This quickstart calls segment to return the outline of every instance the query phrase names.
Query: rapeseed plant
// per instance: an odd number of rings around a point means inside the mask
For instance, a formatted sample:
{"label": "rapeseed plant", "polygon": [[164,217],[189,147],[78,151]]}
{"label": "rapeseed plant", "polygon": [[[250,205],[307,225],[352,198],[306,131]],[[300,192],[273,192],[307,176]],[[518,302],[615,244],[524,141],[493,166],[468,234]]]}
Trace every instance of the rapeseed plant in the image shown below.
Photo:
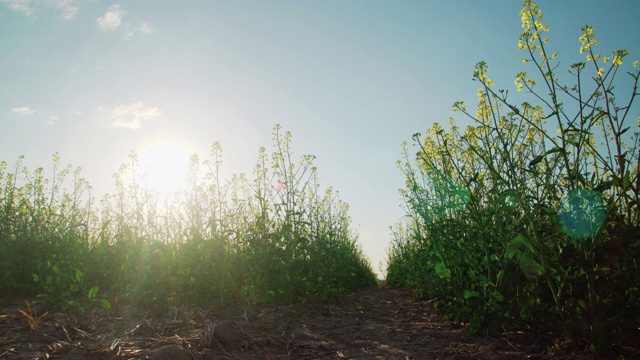
{"label": "rapeseed plant", "polygon": [[[640,221],[638,160],[640,156],[640,117],[637,124],[628,119],[639,110],[634,102],[640,71],[630,70],[631,94],[624,99],[614,85],[618,69],[622,67],[629,51],[617,50],[604,59],[595,50],[599,44],[593,28],[585,25],[578,40],[580,54],[585,53],[587,63],[571,64],[569,73],[576,79],[573,86],[564,85],[556,72],[559,65],[557,52],[549,52],[551,42],[543,35],[550,30],[543,22],[543,13],[534,1],[524,1],[521,13],[523,31],[518,40],[518,48],[526,54],[520,63],[533,67],[533,73],[519,72],[515,79],[516,90],[532,97],[532,103],[513,104],[505,90],[495,90],[485,61],[478,62],[473,73],[474,80],[480,83],[476,112],[468,111],[462,102],[456,102],[452,109],[469,117],[475,123],[462,131],[451,121],[449,131],[435,123],[423,138],[416,134],[411,145],[403,144],[405,158],[397,164],[406,177],[406,187],[401,190],[407,209],[406,223],[397,225],[389,254],[387,283],[415,287],[419,293],[439,300],[456,320],[470,323],[470,331],[494,332],[509,327],[527,327],[558,331],[558,335],[576,343],[587,342],[595,353],[610,356],[614,337],[623,338],[632,332],[640,313],[640,268],[635,260],[639,254]],[[451,201],[456,190],[469,194],[464,203]],[[586,75],[589,62],[594,75]],[[420,148],[414,157],[409,148]]]}

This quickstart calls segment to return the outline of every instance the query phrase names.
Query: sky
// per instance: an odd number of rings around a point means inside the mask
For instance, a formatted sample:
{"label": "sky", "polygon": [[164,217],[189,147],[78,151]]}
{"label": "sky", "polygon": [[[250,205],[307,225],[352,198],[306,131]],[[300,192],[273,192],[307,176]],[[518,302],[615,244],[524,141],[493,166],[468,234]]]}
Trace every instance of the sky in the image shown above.
{"label": "sky", "polygon": [[[473,109],[479,84],[472,81],[472,72],[477,61],[486,60],[496,87],[515,91],[514,77],[519,71],[534,71],[520,60],[525,56],[517,50],[518,36],[522,30],[519,12],[522,1],[491,0],[351,1],[198,1],[0,0],[0,159],[12,165],[21,154],[27,167],[50,166],[52,154],[59,152],[63,163],[78,167],[97,193],[114,192],[113,175],[132,150],[148,154],[150,165],[161,155],[175,164],[192,152],[206,158],[214,141],[223,145],[225,172],[250,174],[260,146],[270,149],[273,126],[279,124],[293,135],[294,155],[315,154],[321,185],[332,186],[349,205],[352,224],[375,271],[384,276],[384,262],[391,238],[390,229],[404,214],[398,190],[403,187],[403,176],[394,163],[401,158],[401,143],[417,132],[424,132],[435,122],[447,124],[454,101],[463,100]],[[544,14],[552,51],[559,51],[560,70],[566,72],[569,64],[581,60],[578,38],[583,24],[594,26],[603,56],[618,48],[630,50],[629,61],[640,59],[640,1],[542,0],[537,2]],[[466,124],[464,117],[454,115],[460,125]]]}

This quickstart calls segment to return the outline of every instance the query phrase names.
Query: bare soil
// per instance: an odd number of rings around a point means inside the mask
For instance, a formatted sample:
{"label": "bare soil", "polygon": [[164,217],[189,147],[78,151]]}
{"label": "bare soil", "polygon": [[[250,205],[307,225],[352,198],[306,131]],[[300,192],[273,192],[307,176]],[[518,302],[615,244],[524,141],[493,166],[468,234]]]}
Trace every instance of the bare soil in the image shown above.
{"label": "bare soil", "polygon": [[[595,359],[586,351],[549,355],[551,344],[547,335],[523,332],[504,333],[500,338],[465,335],[465,325],[446,321],[427,301],[414,299],[411,290],[379,286],[364,289],[344,296],[340,301],[319,303],[311,305],[262,308],[242,308],[232,311],[173,309],[164,314],[139,310],[113,309],[107,312],[98,310],[82,314],[48,313],[40,322],[37,331],[30,330],[26,318],[17,312],[16,308],[25,309],[24,300],[2,304],[0,314],[11,315],[0,319],[0,359],[269,359],[512,359],[516,358],[539,359],[565,358],[574,359]],[[627,349],[631,357],[640,355],[639,349]]]}

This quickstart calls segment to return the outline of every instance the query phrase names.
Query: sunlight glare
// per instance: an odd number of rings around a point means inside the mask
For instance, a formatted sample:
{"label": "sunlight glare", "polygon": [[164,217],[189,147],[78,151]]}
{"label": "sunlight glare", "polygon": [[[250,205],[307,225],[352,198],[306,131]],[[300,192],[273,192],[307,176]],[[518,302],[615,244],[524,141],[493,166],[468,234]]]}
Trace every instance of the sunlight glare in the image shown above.
{"label": "sunlight glare", "polygon": [[169,194],[174,193],[184,186],[190,157],[192,153],[188,147],[182,143],[173,141],[160,141],[153,143],[142,149],[138,158],[140,167],[143,172],[142,183],[144,187],[158,192],[164,194]]}

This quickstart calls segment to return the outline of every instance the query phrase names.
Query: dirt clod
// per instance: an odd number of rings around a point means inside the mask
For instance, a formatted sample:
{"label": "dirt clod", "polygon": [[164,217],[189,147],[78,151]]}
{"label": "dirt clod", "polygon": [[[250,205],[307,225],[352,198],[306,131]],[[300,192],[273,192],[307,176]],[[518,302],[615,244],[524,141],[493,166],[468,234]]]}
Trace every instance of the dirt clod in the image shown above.
{"label": "dirt clod", "polygon": [[192,360],[193,358],[192,354],[188,350],[183,349],[176,345],[169,345],[153,351],[149,353],[148,357],[153,360]]}
{"label": "dirt clod", "polygon": [[221,344],[225,345],[232,344],[238,341],[239,339],[238,331],[233,321],[226,320],[215,324],[214,331],[214,336]]}

